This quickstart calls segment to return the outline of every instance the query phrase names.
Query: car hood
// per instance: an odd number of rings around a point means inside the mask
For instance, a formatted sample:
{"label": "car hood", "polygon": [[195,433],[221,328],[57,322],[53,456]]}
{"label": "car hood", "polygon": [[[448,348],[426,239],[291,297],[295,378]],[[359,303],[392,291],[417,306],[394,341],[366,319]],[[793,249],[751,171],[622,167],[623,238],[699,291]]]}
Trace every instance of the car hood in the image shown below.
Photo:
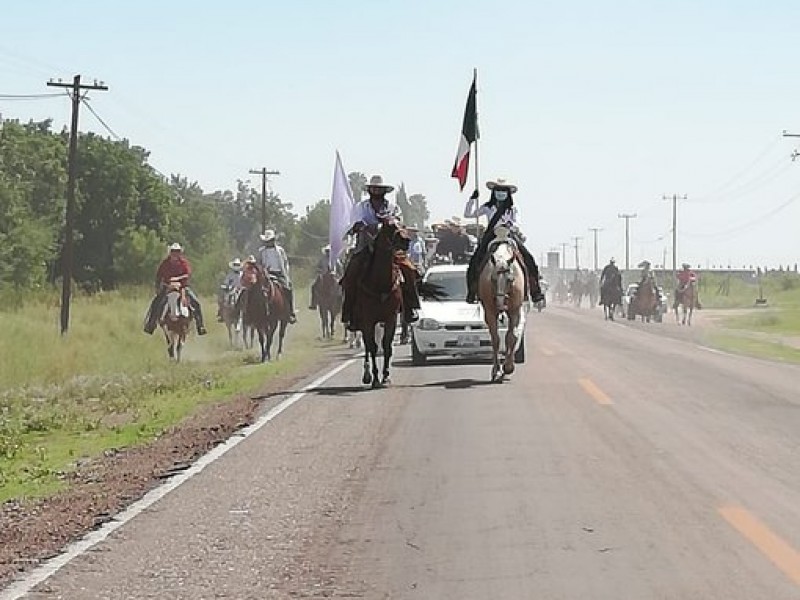
{"label": "car hood", "polygon": [[483,308],[478,304],[470,304],[460,301],[453,301],[431,302],[423,301],[421,304],[420,317],[434,319],[440,322],[457,322],[462,323],[479,322],[483,323]]}

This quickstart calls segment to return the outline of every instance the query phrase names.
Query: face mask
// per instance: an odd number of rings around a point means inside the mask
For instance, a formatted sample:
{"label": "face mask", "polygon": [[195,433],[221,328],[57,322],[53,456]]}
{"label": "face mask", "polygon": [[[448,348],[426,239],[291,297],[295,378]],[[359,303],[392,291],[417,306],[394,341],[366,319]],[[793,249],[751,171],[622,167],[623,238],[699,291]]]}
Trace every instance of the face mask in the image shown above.
{"label": "face mask", "polygon": [[508,199],[508,192],[503,190],[497,190],[493,193],[495,198],[498,202],[502,202]]}

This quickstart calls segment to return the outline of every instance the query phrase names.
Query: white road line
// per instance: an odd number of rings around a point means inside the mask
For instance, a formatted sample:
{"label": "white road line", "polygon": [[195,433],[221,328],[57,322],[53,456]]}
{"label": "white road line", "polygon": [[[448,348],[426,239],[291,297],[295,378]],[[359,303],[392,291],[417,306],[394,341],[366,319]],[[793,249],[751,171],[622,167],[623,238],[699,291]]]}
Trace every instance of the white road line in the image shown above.
{"label": "white road line", "polygon": [[354,358],[346,361],[318,378],[273,408],[252,424],[240,430],[225,442],[217,446],[197,460],[190,468],[149,492],[100,528],[88,534],[80,540],[71,544],[60,554],[42,564],[18,581],[13,583],[0,593],[0,600],[17,600],[28,594],[37,586],[49,578],[77,557],[83,554],[107,538],[115,531],[210,465],[247,438],[254,434],[310,392],[349,366],[358,361]]}

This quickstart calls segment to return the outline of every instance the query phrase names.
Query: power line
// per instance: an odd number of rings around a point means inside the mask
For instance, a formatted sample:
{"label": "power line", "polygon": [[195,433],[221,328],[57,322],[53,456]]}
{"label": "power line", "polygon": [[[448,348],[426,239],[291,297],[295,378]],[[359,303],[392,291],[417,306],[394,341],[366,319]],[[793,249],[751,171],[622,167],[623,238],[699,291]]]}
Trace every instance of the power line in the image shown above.
{"label": "power line", "polygon": [[711,233],[698,233],[684,232],[684,235],[697,238],[706,238],[723,237],[732,234],[739,233],[758,224],[759,223],[773,216],[800,199],[800,192],[789,198],[781,204],[768,212],[752,220],[723,231]]}
{"label": "power line", "polygon": [[122,141],[122,139],[100,116],[94,109],[85,97],[81,98],[83,103],[91,113],[97,120],[116,141]]}
{"label": "power line", "polygon": [[0,94],[0,100],[34,100],[52,98],[59,97],[63,97],[66,93],[39,93],[35,94]]}

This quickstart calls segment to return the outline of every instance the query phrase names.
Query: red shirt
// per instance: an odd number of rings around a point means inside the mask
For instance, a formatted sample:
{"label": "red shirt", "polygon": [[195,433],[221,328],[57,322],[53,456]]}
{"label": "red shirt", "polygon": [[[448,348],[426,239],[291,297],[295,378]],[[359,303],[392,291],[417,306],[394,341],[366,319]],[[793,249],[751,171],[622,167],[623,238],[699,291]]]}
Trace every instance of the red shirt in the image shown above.
{"label": "red shirt", "polygon": [[692,281],[696,280],[696,275],[691,269],[686,271],[681,271],[677,273],[677,278],[680,285],[684,286],[688,284]]}
{"label": "red shirt", "polygon": [[187,286],[191,272],[191,267],[188,261],[184,256],[180,256],[178,260],[174,262],[169,256],[162,261],[158,268],[157,275],[157,280],[162,283],[169,283],[172,278],[183,277],[182,285]]}

